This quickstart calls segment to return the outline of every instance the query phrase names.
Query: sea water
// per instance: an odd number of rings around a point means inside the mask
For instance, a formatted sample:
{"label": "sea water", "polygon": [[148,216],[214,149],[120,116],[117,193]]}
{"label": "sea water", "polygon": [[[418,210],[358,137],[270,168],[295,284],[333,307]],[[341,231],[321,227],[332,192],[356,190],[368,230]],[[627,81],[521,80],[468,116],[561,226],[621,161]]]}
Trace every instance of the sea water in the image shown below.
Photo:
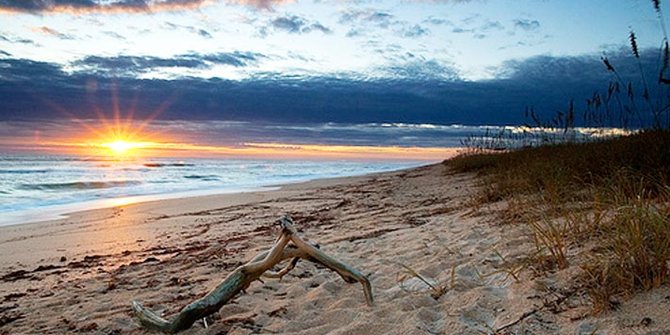
{"label": "sea water", "polygon": [[323,178],[350,176],[408,168],[418,166],[427,162],[387,162],[257,160],[152,158],[125,160],[53,156],[0,155],[0,225],[7,225],[55,219],[68,212],[112,206],[142,201],[164,199],[177,197],[262,190],[266,187]]}

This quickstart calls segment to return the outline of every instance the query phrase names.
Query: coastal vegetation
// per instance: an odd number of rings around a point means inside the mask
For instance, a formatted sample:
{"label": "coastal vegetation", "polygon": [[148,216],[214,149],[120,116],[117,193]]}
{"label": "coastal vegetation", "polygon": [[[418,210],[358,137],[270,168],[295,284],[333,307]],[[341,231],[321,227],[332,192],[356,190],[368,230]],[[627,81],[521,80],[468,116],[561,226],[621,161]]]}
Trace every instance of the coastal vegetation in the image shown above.
{"label": "coastal vegetation", "polygon": [[529,265],[535,269],[550,270],[562,269],[571,264],[579,265],[583,270],[582,276],[583,288],[591,298],[596,312],[615,307],[618,296],[628,296],[640,290],[647,290],[668,283],[670,252],[670,134],[667,130],[650,130],[623,137],[584,143],[568,143],[528,148],[503,153],[460,156],[447,163],[458,172],[475,172],[482,176],[482,185],[475,199],[476,206],[505,200],[508,204],[500,218],[507,224],[526,224],[536,247],[535,253],[528,255]]}
{"label": "coastal vegetation", "polygon": [[[503,223],[527,225],[530,238],[534,241],[535,250],[527,255],[526,266],[538,272],[557,271],[575,265],[581,269],[575,279],[575,289],[590,297],[595,314],[617,307],[621,300],[638,292],[658,287],[669,282],[670,240],[670,95],[668,75],[670,56],[667,34],[659,1],[651,1],[659,18],[664,37],[660,48],[656,85],[651,86],[646,70],[642,66],[635,33],[631,31],[629,38],[632,56],[639,66],[639,78],[623,79],[605,55],[602,60],[606,70],[613,74],[605,94],[595,92],[582,113],[577,112],[573,101],[568,108],[546,123],[539,120],[531,108],[526,112],[533,124],[526,126],[540,131],[517,134],[507,133],[468,139],[463,143],[470,148],[468,153],[446,162],[456,172],[475,172],[481,176],[481,188],[472,201],[478,206],[502,202],[506,205],[499,216]],[[616,137],[578,137],[577,114],[582,116],[581,124],[587,127],[599,127],[615,125],[628,135]]]}

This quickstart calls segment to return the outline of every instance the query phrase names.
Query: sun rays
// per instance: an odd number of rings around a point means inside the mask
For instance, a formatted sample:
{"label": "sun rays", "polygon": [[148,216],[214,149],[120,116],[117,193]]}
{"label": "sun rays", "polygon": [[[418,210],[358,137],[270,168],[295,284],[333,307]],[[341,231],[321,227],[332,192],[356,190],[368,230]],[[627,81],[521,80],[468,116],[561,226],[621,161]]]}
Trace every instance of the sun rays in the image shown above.
{"label": "sun rays", "polygon": [[101,146],[109,149],[111,153],[115,156],[120,157],[131,156],[139,149],[145,148],[149,148],[157,145],[156,143],[150,142],[136,142],[128,141],[121,139],[117,139],[112,142],[102,143]]}
{"label": "sun rays", "polygon": [[[163,143],[176,143],[174,136],[166,136],[158,127],[151,127],[152,122],[160,115],[168,109],[175,100],[175,94],[165,99],[162,104],[149,113],[137,113],[137,104],[140,96],[135,92],[127,105],[122,107],[120,103],[121,99],[117,86],[113,83],[110,89],[111,100],[106,106],[97,103],[93,91],[88,99],[89,105],[85,113],[76,114],[65,109],[54,102],[42,100],[52,108],[68,118],[79,129],[73,132],[66,141],[60,141],[61,145],[76,148],[77,154],[106,156],[119,159],[154,154],[163,147]],[[97,90],[97,82],[93,87]],[[139,114],[145,115],[138,118]]]}
{"label": "sun rays", "polygon": [[[38,152],[89,157],[102,157],[107,160],[120,161],[154,157],[197,158],[227,158],[320,160],[324,159],[345,160],[440,160],[455,154],[455,149],[451,148],[413,146],[409,147],[363,145],[337,145],[325,143],[287,143],[285,138],[277,138],[275,142],[249,140],[250,134],[259,134],[259,128],[243,123],[238,128],[222,131],[220,126],[207,121],[165,120],[163,113],[168,110],[177,99],[178,94],[168,95],[160,105],[150,111],[140,109],[141,103],[139,93],[125,89],[118,90],[115,84],[105,85],[94,83],[89,88],[88,106],[83,106],[77,111],[67,110],[54,101],[37,96],[53,110],[67,118],[61,122],[51,122],[30,126],[30,138],[12,138],[3,144]],[[109,99],[103,98],[97,87],[110,87]],[[262,138],[272,132],[273,126],[263,129]]]}

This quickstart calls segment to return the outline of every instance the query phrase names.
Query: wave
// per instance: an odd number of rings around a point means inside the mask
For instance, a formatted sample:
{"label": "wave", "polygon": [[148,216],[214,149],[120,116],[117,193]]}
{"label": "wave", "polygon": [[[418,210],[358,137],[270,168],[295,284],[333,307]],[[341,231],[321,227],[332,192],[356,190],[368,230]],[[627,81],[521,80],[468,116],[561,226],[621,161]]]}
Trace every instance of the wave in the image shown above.
{"label": "wave", "polygon": [[143,166],[148,167],[154,168],[165,167],[190,167],[195,166],[195,164],[185,163],[144,163]]}
{"label": "wave", "polygon": [[102,189],[135,185],[141,184],[141,181],[125,180],[120,180],[118,181],[103,181],[79,182],[57,183],[29,184],[21,184],[18,188],[22,190],[41,190],[46,191],[69,190],[79,190]]}
{"label": "wave", "polygon": [[187,175],[182,178],[191,179],[193,179],[207,181],[215,181],[220,180],[219,176],[215,175]]}
{"label": "wave", "polygon": [[43,170],[0,170],[0,174],[23,174],[42,173],[46,173],[50,171],[45,169]]}

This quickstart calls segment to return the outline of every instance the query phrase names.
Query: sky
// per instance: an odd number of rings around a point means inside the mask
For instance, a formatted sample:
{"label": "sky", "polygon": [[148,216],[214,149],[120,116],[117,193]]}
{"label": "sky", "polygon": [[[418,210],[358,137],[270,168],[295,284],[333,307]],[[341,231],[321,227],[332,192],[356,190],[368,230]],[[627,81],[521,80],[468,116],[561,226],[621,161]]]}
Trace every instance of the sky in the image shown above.
{"label": "sky", "polygon": [[[33,145],[91,138],[114,129],[152,128],[152,133],[171,134],[191,143],[224,146],[242,146],[246,143],[388,146],[435,148],[457,146],[464,129],[477,129],[481,126],[511,126],[525,123],[524,110],[531,105],[541,117],[549,118],[575,100],[580,109],[595,90],[606,90],[611,77],[600,60],[607,55],[625,79],[639,85],[637,66],[628,47],[630,30],[635,30],[645,68],[655,68],[664,33],[651,0],[411,0],[391,1],[369,0],[229,0],[0,0],[0,150],[23,150]],[[188,121],[188,127],[171,127],[181,121]],[[70,127],[69,138],[57,135]]]}

